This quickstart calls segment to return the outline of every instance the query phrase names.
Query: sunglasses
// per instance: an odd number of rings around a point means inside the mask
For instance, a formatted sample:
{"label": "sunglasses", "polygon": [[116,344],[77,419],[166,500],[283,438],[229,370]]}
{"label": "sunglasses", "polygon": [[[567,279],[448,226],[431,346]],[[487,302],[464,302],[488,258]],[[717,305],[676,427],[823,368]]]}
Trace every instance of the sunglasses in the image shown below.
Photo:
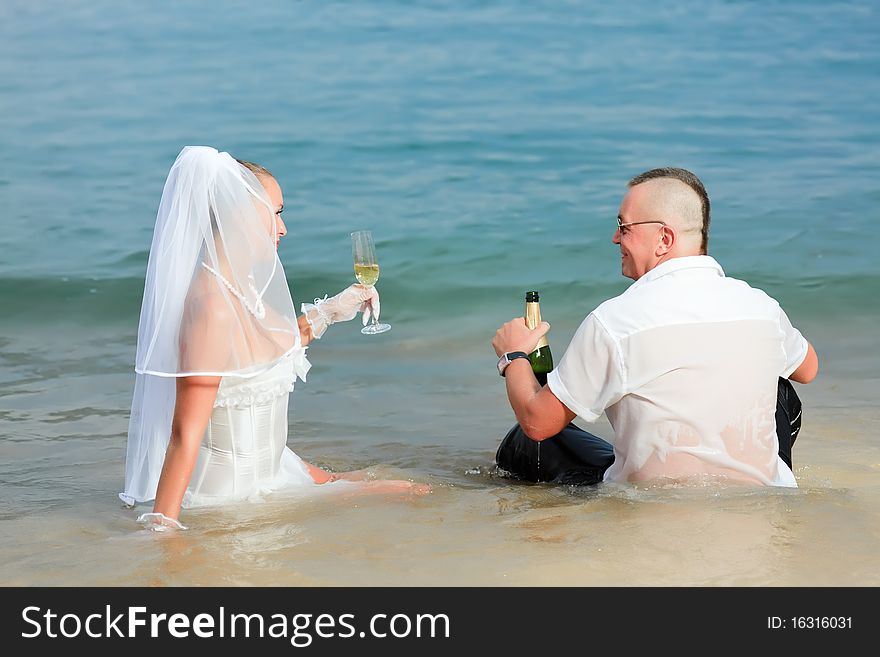
{"label": "sunglasses", "polygon": [[620,218],[618,215],[617,222],[617,229],[620,231],[621,235],[627,234],[627,229],[632,226],[642,225],[649,224],[659,224],[663,226],[667,226],[666,222],[655,220],[622,223]]}

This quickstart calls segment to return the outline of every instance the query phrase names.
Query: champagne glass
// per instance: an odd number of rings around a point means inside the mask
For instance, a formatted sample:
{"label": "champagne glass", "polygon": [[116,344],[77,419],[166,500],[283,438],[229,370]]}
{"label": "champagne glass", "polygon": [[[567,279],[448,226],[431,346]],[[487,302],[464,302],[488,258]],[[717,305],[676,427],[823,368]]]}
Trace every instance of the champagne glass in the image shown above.
{"label": "champagne glass", "polygon": [[[351,233],[355,275],[360,284],[371,287],[378,281],[380,270],[376,255],[371,231],[364,230]],[[371,322],[360,331],[364,334],[378,334],[391,330],[391,325],[383,323],[379,323],[374,314]]]}

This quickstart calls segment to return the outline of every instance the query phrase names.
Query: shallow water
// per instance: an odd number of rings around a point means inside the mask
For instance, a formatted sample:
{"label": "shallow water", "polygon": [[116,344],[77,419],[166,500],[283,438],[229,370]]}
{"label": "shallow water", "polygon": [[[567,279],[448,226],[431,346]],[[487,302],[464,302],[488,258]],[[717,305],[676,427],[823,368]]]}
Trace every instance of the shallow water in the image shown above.
{"label": "shallow water", "polygon": [[[327,493],[303,500],[272,494],[260,503],[184,512],[190,531],[168,536],[137,530],[133,512],[115,502],[122,467],[130,378],[124,361],[106,369],[58,377],[57,367],[69,368],[68,361],[19,364],[33,376],[3,385],[4,426],[13,428],[3,441],[2,560],[0,579],[9,584],[402,585],[878,585],[880,560],[876,548],[880,535],[880,449],[874,439],[879,420],[875,406],[877,379],[855,390],[848,376],[839,381],[831,374],[811,386],[799,388],[806,408],[804,426],[794,450],[799,490],[757,489],[708,483],[692,486],[670,483],[647,487],[603,486],[585,489],[522,484],[502,478],[492,469],[494,448],[511,421],[501,389],[490,375],[481,387],[481,373],[464,358],[459,369],[438,358],[410,366],[406,357],[394,382],[367,383],[371,368],[351,377],[348,355],[365,336],[342,336],[294,397],[290,445],[303,456],[336,471],[366,467],[378,478],[407,478],[432,483],[433,493],[423,497]],[[94,352],[107,348],[106,340],[84,341],[71,359],[94,363]],[[610,428],[602,421],[591,428],[607,436]],[[424,395],[429,403],[410,405],[416,395]],[[393,355],[390,343],[373,349]],[[462,391],[461,379],[476,383]],[[442,341],[428,345],[438,354]]]}
{"label": "shallow water", "polygon": [[[580,2],[274,3],[205,14],[211,3],[151,3],[150,9],[94,0],[50,8],[39,3],[3,3],[0,14],[0,193],[0,584],[571,585],[878,585],[880,577],[880,377],[877,239],[879,18],[875,7],[852,2],[628,4],[626,9]],[[712,252],[725,269],[774,295],[818,350],[823,370],[814,385],[797,387],[805,406],[804,426],[793,451],[799,490],[752,489],[714,484],[578,489],[514,483],[493,471],[494,450],[513,421],[488,343],[498,324],[522,312],[523,291],[539,288],[557,360],[585,314],[625,288],[610,231],[627,179],[645,168],[668,164],[690,167],[705,180],[713,200]],[[383,318],[395,328],[383,337],[361,336],[355,323],[335,327],[309,351],[314,368],[293,395],[289,444],[300,456],[335,471],[368,467],[374,475],[429,482],[434,492],[426,497],[323,495],[185,512],[190,531],[173,535],[142,532],[116,498],[122,479],[138,312],[151,231],[164,177],[179,148],[190,143],[209,143],[269,166],[283,185],[289,234],[279,250],[298,303],[352,283],[348,232],[372,227],[382,265]],[[604,419],[588,429],[611,437]]]}

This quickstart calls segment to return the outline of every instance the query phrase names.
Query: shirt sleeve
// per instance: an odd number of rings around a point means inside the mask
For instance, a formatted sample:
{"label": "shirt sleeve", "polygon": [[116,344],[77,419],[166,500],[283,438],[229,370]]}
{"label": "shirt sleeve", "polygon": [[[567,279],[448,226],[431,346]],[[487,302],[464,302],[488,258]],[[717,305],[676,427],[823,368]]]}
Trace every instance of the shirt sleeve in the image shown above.
{"label": "shirt sleeve", "polygon": [[780,307],[780,328],[782,335],[785,363],[784,370],[780,376],[784,378],[788,378],[804,360],[808,352],[808,345],[807,341],[797,329],[793,327],[785,312]]}
{"label": "shirt sleeve", "polygon": [[580,326],[558,365],[548,376],[548,385],[556,397],[573,412],[588,421],[597,420],[607,407],[617,402],[624,395],[625,377],[616,343],[597,317],[591,313]]}

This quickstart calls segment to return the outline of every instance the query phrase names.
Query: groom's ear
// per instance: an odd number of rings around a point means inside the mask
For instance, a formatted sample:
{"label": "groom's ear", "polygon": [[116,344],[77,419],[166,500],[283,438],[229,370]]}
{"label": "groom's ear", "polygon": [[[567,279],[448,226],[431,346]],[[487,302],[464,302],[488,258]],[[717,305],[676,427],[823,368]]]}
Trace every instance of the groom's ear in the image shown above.
{"label": "groom's ear", "polygon": [[655,255],[660,256],[667,254],[675,244],[677,236],[673,227],[668,225],[663,225],[660,230],[658,244],[655,250]]}

